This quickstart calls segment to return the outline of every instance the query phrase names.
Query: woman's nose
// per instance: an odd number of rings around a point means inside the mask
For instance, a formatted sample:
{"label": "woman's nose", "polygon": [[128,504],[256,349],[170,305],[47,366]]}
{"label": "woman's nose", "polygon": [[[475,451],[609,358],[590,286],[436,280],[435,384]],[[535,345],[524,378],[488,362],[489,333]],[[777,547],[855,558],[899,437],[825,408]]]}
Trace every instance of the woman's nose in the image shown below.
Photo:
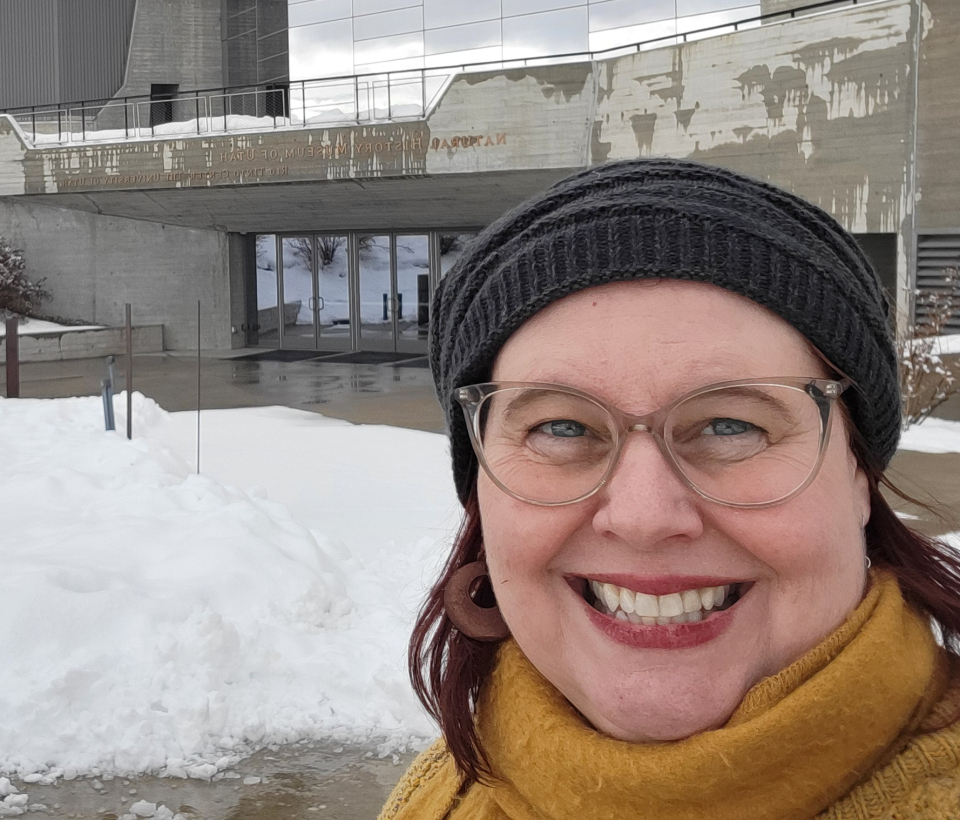
{"label": "woman's nose", "polygon": [[600,502],[594,517],[594,527],[600,534],[622,540],[639,548],[652,548],[665,541],[679,539],[692,540],[702,534],[701,498],[681,480],[651,434],[636,431],[627,438],[613,474],[598,494]]}

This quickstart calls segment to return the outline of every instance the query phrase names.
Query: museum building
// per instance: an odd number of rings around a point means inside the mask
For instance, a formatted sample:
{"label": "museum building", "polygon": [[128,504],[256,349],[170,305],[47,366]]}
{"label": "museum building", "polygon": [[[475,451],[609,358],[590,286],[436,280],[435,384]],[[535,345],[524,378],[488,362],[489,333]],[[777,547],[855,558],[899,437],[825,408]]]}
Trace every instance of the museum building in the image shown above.
{"label": "museum building", "polygon": [[0,0],[0,234],[23,249],[32,275],[47,278],[50,315],[119,326],[125,302],[133,303],[136,324],[161,326],[165,349],[195,347],[197,302],[202,303],[202,346],[213,350],[252,346],[313,351],[425,352],[431,293],[472,235],[520,201],[570,173],[612,160],[642,156],[685,157],[735,169],[795,191],[833,214],[870,254],[901,318],[914,314],[916,291],[938,287],[946,268],[960,263],[960,5],[953,0],[504,0],[159,0]]}

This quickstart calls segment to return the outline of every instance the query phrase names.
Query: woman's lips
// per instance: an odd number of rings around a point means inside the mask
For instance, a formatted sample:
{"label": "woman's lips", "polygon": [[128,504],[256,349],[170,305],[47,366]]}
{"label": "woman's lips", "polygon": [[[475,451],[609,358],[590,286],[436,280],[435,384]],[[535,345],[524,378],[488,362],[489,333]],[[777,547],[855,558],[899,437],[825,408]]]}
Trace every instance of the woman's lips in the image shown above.
{"label": "woman's lips", "polygon": [[[678,576],[643,579],[633,576],[607,574],[578,579],[581,604],[591,622],[607,637],[630,648],[679,649],[698,646],[717,638],[729,628],[736,615],[735,608],[752,587],[752,583],[711,576]],[[618,586],[622,595],[622,607],[616,592]],[[577,591],[574,579],[570,579],[572,588]],[[652,617],[659,604],[658,618]],[[593,605],[588,598],[595,600]]]}

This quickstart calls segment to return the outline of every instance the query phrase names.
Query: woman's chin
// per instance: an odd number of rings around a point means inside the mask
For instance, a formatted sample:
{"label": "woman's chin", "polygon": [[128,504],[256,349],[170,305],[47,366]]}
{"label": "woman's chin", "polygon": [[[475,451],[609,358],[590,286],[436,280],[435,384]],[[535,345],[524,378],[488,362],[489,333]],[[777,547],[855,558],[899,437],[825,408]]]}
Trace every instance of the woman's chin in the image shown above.
{"label": "woman's chin", "polygon": [[[715,681],[708,681],[706,686],[670,686],[666,692],[659,685],[638,690],[635,686],[617,686],[589,699],[593,702],[606,704],[605,708],[595,710],[590,703],[574,704],[596,729],[616,739],[634,743],[669,742],[676,741],[722,727],[735,711],[749,687],[740,685],[718,688]],[[638,697],[638,691],[644,694]]]}

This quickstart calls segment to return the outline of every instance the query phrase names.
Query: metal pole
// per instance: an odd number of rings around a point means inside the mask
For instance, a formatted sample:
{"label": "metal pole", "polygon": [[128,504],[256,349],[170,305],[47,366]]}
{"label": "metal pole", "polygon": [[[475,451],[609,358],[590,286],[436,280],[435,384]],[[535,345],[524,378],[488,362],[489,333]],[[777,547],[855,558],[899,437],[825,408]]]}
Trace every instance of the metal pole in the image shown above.
{"label": "metal pole", "polygon": [[126,378],[126,417],[127,438],[132,440],[132,405],[133,383],[133,350],[132,327],[132,309],[130,303],[126,303],[125,308],[126,342],[126,363],[127,367]]}
{"label": "metal pole", "polygon": [[[201,303],[198,299],[197,306],[197,474],[200,475],[200,417],[201,395]],[[281,322],[282,320],[282,306],[281,308]]]}
{"label": "metal pole", "polygon": [[19,317],[13,316],[6,320],[6,388],[7,398],[20,398],[19,341]]}

